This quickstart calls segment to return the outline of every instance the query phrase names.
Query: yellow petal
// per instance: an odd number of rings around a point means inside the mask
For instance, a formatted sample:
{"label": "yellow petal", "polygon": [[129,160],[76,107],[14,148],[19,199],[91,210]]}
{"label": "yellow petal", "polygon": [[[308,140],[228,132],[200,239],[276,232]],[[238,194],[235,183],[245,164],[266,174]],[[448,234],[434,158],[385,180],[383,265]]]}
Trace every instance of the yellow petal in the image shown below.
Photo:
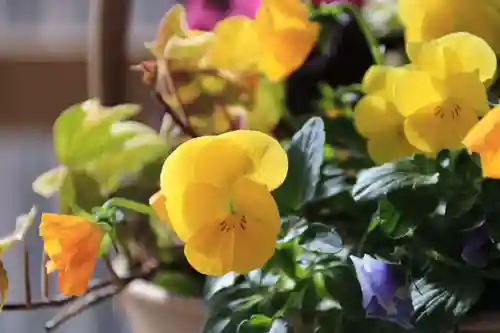
{"label": "yellow petal", "polygon": [[299,30],[307,28],[308,22],[308,15],[309,15],[307,7],[301,1],[293,0],[263,0],[261,7],[262,9],[267,11],[275,30],[285,30],[290,29],[295,30]]}
{"label": "yellow petal", "polygon": [[480,153],[481,164],[483,177],[489,178],[500,179],[500,150],[494,151],[485,151]]}
{"label": "yellow petal", "polygon": [[183,35],[183,31],[187,30],[187,25],[185,19],[185,11],[183,5],[177,4],[170,9],[165,15],[160,24],[155,41],[151,44],[150,48],[153,54],[158,58],[162,58],[164,54],[164,50],[169,39],[177,35]]}
{"label": "yellow petal", "polygon": [[418,149],[410,144],[404,134],[402,127],[400,132],[386,133],[373,137],[368,140],[367,147],[369,155],[376,164],[382,164],[396,160],[405,157],[413,155],[414,153],[418,152]]}
{"label": "yellow petal", "polygon": [[261,52],[255,23],[252,19],[242,16],[233,16],[219,22],[214,29],[215,39],[207,64],[217,68],[228,69],[240,71],[251,70],[257,65],[258,59]]}
{"label": "yellow petal", "polygon": [[46,270],[47,274],[53,273],[53,272],[57,270],[57,268],[56,264],[52,261],[51,260],[46,263]]}
{"label": "yellow petal", "polygon": [[149,205],[153,208],[160,219],[165,222],[171,227],[172,227],[166,206],[166,197],[159,191],[154,194],[153,194],[149,200]]}
{"label": "yellow petal", "polygon": [[426,72],[415,70],[405,70],[400,75],[395,86],[394,99],[398,111],[404,116],[408,116],[430,105],[438,104],[446,98],[443,84]]}
{"label": "yellow petal", "polygon": [[252,167],[250,173],[246,176],[254,181],[267,186],[268,190],[272,191],[281,185],[285,179],[288,171],[288,161],[287,154],[276,139],[262,132],[247,130],[239,130],[230,132],[220,135],[222,139],[229,140],[240,147],[252,161]]}
{"label": "yellow petal", "polygon": [[212,185],[200,183],[186,185],[180,192],[172,192],[167,201],[167,207],[172,227],[180,239],[185,242],[189,242],[191,237],[206,226],[223,220],[229,213],[229,195],[219,188]]}
{"label": "yellow petal", "polygon": [[234,270],[233,263],[234,249],[234,241],[235,233],[221,230],[219,223],[215,223],[207,225],[193,236],[185,246],[184,251],[187,259],[193,268],[203,274],[213,276],[221,276]]}
{"label": "yellow petal", "polygon": [[446,78],[445,82],[447,93],[447,95],[458,103],[474,110],[477,115],[482,116],[486,114],[489,110],[489,104],[486,89],[479,79],[477,73],[472,72],[468,73],[461,73],[450,75]]}
{"label": "yellow petal", "polygon": [[404,119],[400,113],[396,110],[395,106],[384,98],[375,94],[369,94],[364,97],[356,104],[354,116],[355,116],[355,125],[358,132],[365,137],[369,138],[381,134],[388,132],[393,132],[399,128],[402,128]]}
{"label": "yellow petal", "polygon": [[256,19],[257,31],[262,44],[261,57],[259,63],[259,67],[267,76],[272,81],[280,81],[302,65],[313,48],[319,35],[319,25],[314,22],[309,22],[307,17],[303,18],[304,27],[300,29],[295,29],[289,28],[285,29],[281,29],[282,23],[276,26],[271,12],[263,7],[258,11]]}
{"label": "yellow petal", "polygon": [[497,151],[500,147],[500,107],[496,107],[488,113],[470,130],[465,138],[464,137],[463,143],[467,148],[474,152],[491,151]]}
{"label": "yellow petal", "polygon": [[468,132],[477,122],[477,116],[473,110],[464,108],[454,110],[454,106],[448,105],[443,106],[441,110],[441,105],[434,105],[420,110],[408,116],[405,122],[405,133],[408,140],[412,145],[425,152],[438,152],[444,149],[456,149],[464,147],[461,142]]}

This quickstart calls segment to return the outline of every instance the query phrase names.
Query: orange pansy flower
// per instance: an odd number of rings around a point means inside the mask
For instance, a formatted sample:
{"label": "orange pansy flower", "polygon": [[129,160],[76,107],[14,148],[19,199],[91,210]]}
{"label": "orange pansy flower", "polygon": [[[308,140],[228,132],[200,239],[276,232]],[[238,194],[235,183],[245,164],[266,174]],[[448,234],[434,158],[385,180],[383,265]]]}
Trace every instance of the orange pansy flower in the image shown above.
{"label": "orange pansy flower", "polygon": [[50,273],[55,270],[59,270],[59,287],[62,293],[67,296],[79,296],[85,293],[88,287],[88,283],[92,276],[95,266],[104,232],[103,228],[96,223],[85,218],[77,216],[43,213],[40,227],[40,236],[43,238],[45,251],[51,260],[47,265],[47,269]]}

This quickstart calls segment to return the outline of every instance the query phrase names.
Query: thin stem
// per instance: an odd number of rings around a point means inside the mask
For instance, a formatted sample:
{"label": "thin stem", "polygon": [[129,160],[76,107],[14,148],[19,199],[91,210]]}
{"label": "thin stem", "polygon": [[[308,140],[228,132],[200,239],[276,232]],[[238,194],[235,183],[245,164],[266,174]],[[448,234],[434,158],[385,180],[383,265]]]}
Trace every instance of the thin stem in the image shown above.
{"label": "thin stem", "polygon": [[24,277],[25,299],[25,303],[28,308],[30,308],[32,304],[31,287],[30,275],[29,264],[30,264],[29,257],[29,253],[27,249],[26,245],[24,245],[24,256],[23,260],[24,266]]}
{"label": "thin stem", "polygon": [[47,253],[44,251],[42,252],[41,271],[41,284],[42,296],[45,300],[49,300],[50,291],[48,275],[46,266],[48,262],[48,257]]}
{"label": "thin stem", "polygon": [[198,137],[198,135],[191,126],[187,124],[183,121],[182,120],[177,113],[170,108],[163,100],[160,94],[159,93],[155,93],[155,97],[157,101],[161,104],[165,113],[169,114],[175,124],[186,134],[192,137]]}
{"label": "thin stem", "polygon": [[130,200],[123,198],[111,198],[104,203],[101,207],[108,208],[112,207],[126,209],[135,211],[142,214],[154,217],[156,217],[156,213],[150,206]]}

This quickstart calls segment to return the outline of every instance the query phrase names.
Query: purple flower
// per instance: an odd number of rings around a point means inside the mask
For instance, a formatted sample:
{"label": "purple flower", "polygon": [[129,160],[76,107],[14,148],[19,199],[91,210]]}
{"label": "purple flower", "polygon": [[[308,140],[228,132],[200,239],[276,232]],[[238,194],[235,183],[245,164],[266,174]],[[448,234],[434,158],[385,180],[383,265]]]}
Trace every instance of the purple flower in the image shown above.
{"label": "purple flower", "polygon": [[488,228],[487,223],[483,222],[477,228],[472,231],[463,248],[461,253],[462,259],[470,265],[480,268],[483,268],[487,265],[490,258],[492,242],[489,236],[489,232]]}
{"label": "purple flower", "polygon": [[377,318],[393,322],[405,328],[413,328],[411,321],[411,316],[414,310],[411,299],[410,293],[410,289],[406,280],[403,268],[399,265],[395,264],[391,264],[374,258],[366,254],[361,258],[350,256],[354,266],[359,283],[361,287],[364,308],[368,317]]}
{"label": "purple flower", "polygon": [[213,29],[218,21],[231,16],[246,16],[254,19],[257,11],[260,6],[261,2],[260,0],[187,0],[186,8],[188,25],[192,29],[207,31],[209,31]]}

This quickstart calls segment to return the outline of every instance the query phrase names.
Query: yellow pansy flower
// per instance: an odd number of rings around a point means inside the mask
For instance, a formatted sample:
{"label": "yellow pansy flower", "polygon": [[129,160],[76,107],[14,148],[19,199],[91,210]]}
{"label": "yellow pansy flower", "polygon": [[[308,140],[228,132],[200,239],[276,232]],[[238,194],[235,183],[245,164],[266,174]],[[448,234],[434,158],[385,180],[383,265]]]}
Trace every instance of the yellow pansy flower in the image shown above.
{"label": "yellow pansy flower", "polygon": [[79,296],[85,293],[88,287],[88,283],[92,276],[97,258],[101,242],[105,231],[97,224],[84,218],[75,216],[43,213],[40,226],[40,235],[44,241],[44,247],[45,251],[51,260],[47,265],[47,269],[50,273],[55,270],[59,270],[59,287],[62,293],[67,296]]}
{"label": "yellow pansy flower", "polygon": [[411,144],[424,152],[433,153],[446,149],[456,149],[464,146],[461,142],[467,133],[478,122],[478,116],[486,113],[489,108],[486,91],[476,72],[467,72],[448,74],[443,78],[439,78],[428,72],[409,68],[401,73],[395,86],[394,99],[398,111],[405,117],[404,130],[406,137]]}
{"label": "yellow pansy flower", "polygon": [[166,205],[172,226],[179,238],[185,242],[185,255],[192,266],[203,274],[219,276],[232,271],[243,274],[262,266],[273,255],[280,226],[280,219],[277,206],[270,192],[282,184],[286,176],[288,168],[287,155],[278,142],[270,136],[261,132],[245,130],[238,130],[215,136],[205,136],[192,139],[179,146],[166,160],[161,173],[161,193],[168,198]]}
{"label": "yellow pansy flower", "polygon": [[405,35],[407,42],[422,41],[429,41],[451,33],[462,31],[476,35],[484,39],[495,51],[495,53],[500,54],[500,36],[498,32],[500,29],[500,0],[399,0],[398,7],[399,14],[405,28]]}
{"label": "yellow pansy flower", "polygon": [[464,139],[463,143],[469,150],[480,154],[483,176],[486,177],[500,179],[500,107],[497,107],[492,110],[484,117],[472,128]]}
{"label": "yellow pansy flower", "polygon": [[355,110],[355,125],[358,132],[367,139],[367,146],[368,152],[373,161],[378,164],[382,164],[400,158],[411,155],[418,150],[407,141],[404,132],[404,118],[398,111],[393,103],[394,95],[394,87],[398,74],[403,69],[384,66],[372,66],[367,72],[363,80],[363,89],[366,94],[356,105]]}
{"label": "yellow pansy flower", "polygon": [[488,85],[494,78],[497,66],[497,61],[495,53],[487,43],[482,39],[469,33],[461,32],[450,34],[429,42],[408,43],[406,48],[408,55],[413,67],[430,72],[434,75],[442,79],[453,74],[465,72],[477,72],[482,82]]}
{"label": "yellow pansy flower", "polygon": [[301,66],[315,45],[319,32],[319,24],[309,21],[309,14],[306,5],[298,0],[263,0],[255,19],[241,16],[230,17],[218,23],[214,30],[215,40],[208,62],[217,68],[226,68],[230,70],[251,71],[257,69],[265,73],[270,80],[279,81]]}

